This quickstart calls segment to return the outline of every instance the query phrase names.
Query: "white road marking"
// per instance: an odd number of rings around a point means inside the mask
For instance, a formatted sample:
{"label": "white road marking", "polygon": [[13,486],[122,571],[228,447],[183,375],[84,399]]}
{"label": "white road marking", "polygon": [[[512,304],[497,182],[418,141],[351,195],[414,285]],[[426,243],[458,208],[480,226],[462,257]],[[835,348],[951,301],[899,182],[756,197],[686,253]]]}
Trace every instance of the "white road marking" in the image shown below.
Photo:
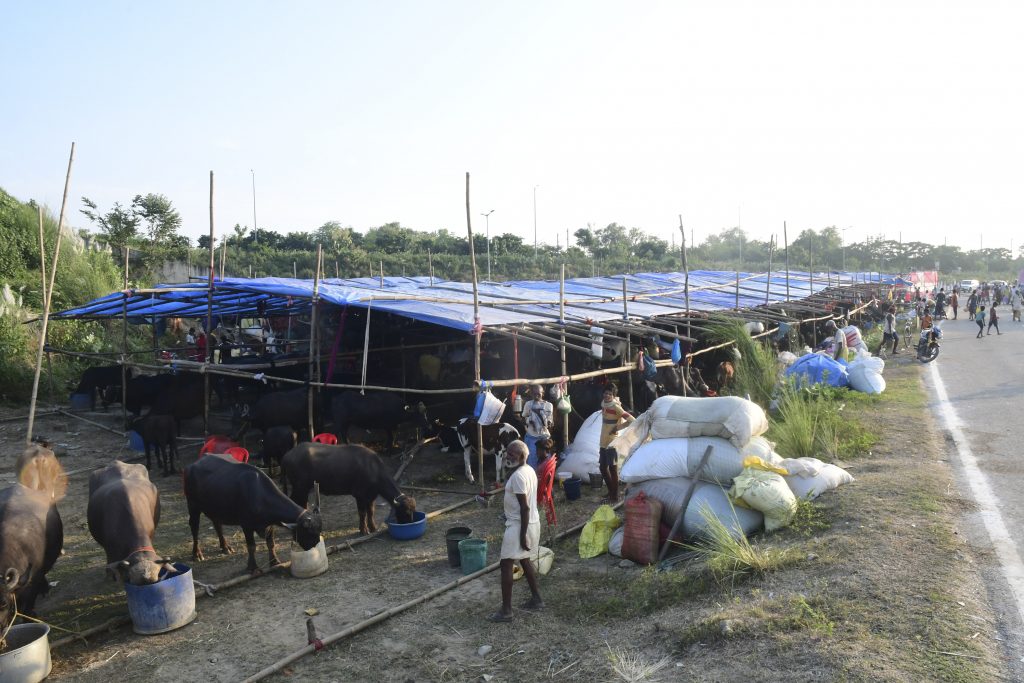
{"label": "white road marking", "polygon": [[1020,618],[1024,622],[1024,565],[1017,547],[998,508],[998,500],[986,477],[979,467],[978,463],[962,430],[962,423],[949,400],[947,392],[936,363],[930,364],[931,377],[935,388],[939,411],[956,447],[958,456],[973,497],[979,506],[981,517],[1001,566],[1002,571],[1014,597]]}

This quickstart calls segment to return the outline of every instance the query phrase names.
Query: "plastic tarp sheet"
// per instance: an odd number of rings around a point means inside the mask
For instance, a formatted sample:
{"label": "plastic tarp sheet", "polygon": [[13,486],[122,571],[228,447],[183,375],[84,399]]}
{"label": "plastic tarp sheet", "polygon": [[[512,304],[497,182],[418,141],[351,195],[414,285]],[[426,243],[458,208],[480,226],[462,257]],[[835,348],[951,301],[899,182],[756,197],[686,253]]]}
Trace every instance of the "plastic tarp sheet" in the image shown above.
{"label": "plastic tarp sheet", "polygon": [[[367,308],[469,332],[474,327],[472,284],[424,277],[362,278],[325,278],[316,289],[319,300],[330,305]],[[618,320],[623,316],[622,286],[625,280],[627,315],[643,318],[685,313],[686,276],[679,272],[666,272],[566,279],[566,319],[577,322]],[[873,282],[885,283],[885,277],[875,273],[810,273],[790,271],[788,279],[784,273],[741,273],[738,293],[735,272],[700,270],[689,272],[690,311],[727,310],[737,305],[751,307],[805,298],[828,287]],[[54,319],[120,317],[126,306],[128,317],[136,320],[175,317],[205,317],[207,309],[209,284],[202,282],[157,285],[154,289],[172,289],[177,291],[137,293],[133,290],[115,292],[78,307],[54,314]],[[266,277],[216,279],[212,293],[213,315],[294,315],[308,312],[315,283],[311,280]],[[479,286],[481,324],[485,327],[551,322],[558,317],[559,281],[518,281],[502,283],[483,282]]]}
{"label": "plastic tarp sheet", "polygon": [[849,377],[845,366],[827,355],[812,353],[801,357],[786,369],[786,376],[794,378],[800,386],[824,383],[838,387],[846,387],[849,383]]}

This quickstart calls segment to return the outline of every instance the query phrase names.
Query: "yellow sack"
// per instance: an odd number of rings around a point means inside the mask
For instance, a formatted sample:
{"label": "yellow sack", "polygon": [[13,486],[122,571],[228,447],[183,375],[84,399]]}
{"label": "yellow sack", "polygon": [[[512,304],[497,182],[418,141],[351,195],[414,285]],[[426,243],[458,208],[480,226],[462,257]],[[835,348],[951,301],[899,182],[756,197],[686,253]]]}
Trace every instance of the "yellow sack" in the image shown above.
{"label": "yellow sack", "polygon": [[733,486],[729,491],[729,497],[735,501],[764,514],[765,531],[769,531],[788,526],[797,510],[797,502],[795,496],[786,481],[778,473],[753,467],[746,467],[740,475],[734,478]]}
{"label": "yellow sack", "polygon": [[745,457],[742,464],[744,468],[754,468],[768,472],[772,472],[784,476],[788,476],[790,473],[784,468],[766,463],[761,457],[752,455]]}
{"label": "yellow sack", "polygon": [[602,505],[594,513],[583,529],[579,541],[579,549],[580,557],[584,559],[594,557],[607,552],[610,539],[615,529],[619,527],[621,523],[610,505]]}

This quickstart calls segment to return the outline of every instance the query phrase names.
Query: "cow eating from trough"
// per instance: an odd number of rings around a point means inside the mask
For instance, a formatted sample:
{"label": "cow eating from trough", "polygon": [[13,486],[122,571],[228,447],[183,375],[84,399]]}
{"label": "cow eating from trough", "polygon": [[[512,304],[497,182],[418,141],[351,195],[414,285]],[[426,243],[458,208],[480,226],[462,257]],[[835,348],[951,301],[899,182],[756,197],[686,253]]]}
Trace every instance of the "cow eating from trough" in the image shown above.
{"label": "cow eating from trough", "polygon": [[107,560],[106,570],[111,579],[124,581],[134,585],[144,585],[158,582],[162,567],[174,572],[170,559],[160,557],[153,548],[153,540],[160,516],[160,501],[159,490],[149,479],[147,469],[140,464],[130,464],[117,461],[90,475],[87,519],[90,533],[105,551]]}
{"label": "cow eating from trough", "polygon": [[345,391],[334,397],[331,404],[334,430],[338,438],[348,444],[348,429],[353,425],[367,430],[374,429],[386,430],[387,436],[387,451],[394,449],[394,432],[398,425],[410,422],[423,432],[429,430],[429,425],[424,404],[408,405],[399,394],[388,392],[369,392],[364,395],[356,391]]}
{"label": "cow eating from trough", "polygon": [[[475,480],[472,471],[472,454],[474,450],[480,452],[477,430],[477,421],[472,418],[461,418],[455,427],[447,427],[435,422],[443,453],[457,448],[462,450],[464,457],[465,474],[468,481],[473,484]],[[495,455],[496,482],[503,481],[504,461],[504,453],[507,445],[521,437],[519,431],[509,423],[498,423],[482,426],[483,455]]]}
{"label": "cow eating from trough", "polygon": [[319,508],[315,505],[312,510],[306,510],[290,500],[273,482],[269,477],[255,466],[238,462],[228,455],[209,454],[185,468],[183,485],[189,513],[189,524],[193,539],[193,559],[205,560],[198,539],[200,515],[204,514],[213,522],[223,553],[234,553],[224,537],[223,525],[240,526],[245,537],[248,554],[247,570],[254,575],[260,573],[255,557],[255,543],[254,534],[258,531],[264,534],[271,567],[279,564],[274,545],[274,528],[281,525],[292,531],[293,537],[303,550],[310,550],[319,542],[322,524]]}
{"label": "cow eating from trough", "polygon": [[376,531],[374,515],[374,502],[380,495],[392,507],[397,523],[410,523],[414,521],[415,499],[402,493],[394,480],[386,470],[382,459],[370,449],[360,445],[330,445],[315,443],[302,443],[288,452],[282,460],[283,474],[291,484],[291,500],[298,505],[305,506],[315,482],[324,495],[352,495],[356,501],[359,517],[359,533],[366,534]]}
{"label": "cow eating from trough", "polygon": [[59,557],[63,544],[63,524],[56,506],[66,486],[66,478],[52,451],[37,444],[31,444],[19,460],[25,459],[19,475],[19,483],[0,491],[0,624],[9,624],[16,611],[33,616],[35,602],[38,596],[47,592],[50,587],[45,576]]}

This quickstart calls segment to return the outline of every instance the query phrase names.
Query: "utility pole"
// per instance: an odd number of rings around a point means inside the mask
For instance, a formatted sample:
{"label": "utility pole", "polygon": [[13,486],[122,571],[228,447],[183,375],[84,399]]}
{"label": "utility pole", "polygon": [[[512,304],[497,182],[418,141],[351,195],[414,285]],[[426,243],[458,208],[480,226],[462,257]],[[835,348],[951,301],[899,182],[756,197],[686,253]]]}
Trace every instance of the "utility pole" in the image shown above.
{"label": "utility pole", "polygon": [[539,185],[535,185],[533,189],[533,212],[534,232],[535,260],[538,253],[538,244],[537,221],[537,214],[536,191]]}
{"label": "utility pole", "polygon": [[254,174],[254,170],[250,169],[252,177],[253,206],[253,232],[254,244],[258,244],[257,226],[256,219],[256,196]]}

